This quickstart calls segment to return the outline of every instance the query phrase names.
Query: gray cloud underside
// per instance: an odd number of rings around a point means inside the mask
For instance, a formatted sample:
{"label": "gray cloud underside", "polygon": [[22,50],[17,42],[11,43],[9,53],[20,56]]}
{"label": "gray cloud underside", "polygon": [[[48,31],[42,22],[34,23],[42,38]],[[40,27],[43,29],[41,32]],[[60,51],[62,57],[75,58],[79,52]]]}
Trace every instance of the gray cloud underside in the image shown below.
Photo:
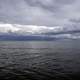
{"label": "gray cloud underside", "polygon": [[80,5],[80,0],[0,0],[0,22],[7,23],[13,23],[33,25],[51,26],[57,25],[60,26],[58,25],[70,24],[75,23],[71,20],[73,19],[76,20],[74,19],[79,19],[80,17],[80,7],[79,9]]}

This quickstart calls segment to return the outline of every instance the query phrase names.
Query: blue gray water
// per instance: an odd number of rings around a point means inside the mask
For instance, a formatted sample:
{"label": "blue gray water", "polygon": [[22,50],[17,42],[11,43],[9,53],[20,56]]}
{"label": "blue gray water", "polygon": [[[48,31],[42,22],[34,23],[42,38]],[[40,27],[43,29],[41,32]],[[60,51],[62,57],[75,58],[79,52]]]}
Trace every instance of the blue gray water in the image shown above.
{"label": "blue gray water", "polygon": [[80,77],[80,40],[58,40],[56,41],[0,41],[0,80],[7,80],[11,79],[16,80],[61,80],[77,80],[75,79],[80,78],[79,75]]}

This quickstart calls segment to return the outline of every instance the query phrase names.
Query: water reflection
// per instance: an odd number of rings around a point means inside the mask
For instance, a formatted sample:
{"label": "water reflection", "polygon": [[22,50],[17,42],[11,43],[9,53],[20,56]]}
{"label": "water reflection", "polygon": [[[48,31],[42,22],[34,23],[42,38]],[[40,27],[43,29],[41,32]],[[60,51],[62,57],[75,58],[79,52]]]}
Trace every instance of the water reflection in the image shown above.
{"label": "water reflection", "polygon": [[0,43],[0,78],[3,79],[14,79],[27,80],[25,79],[30,80],[45,80],[43,79],[50,80],[60,80],[58,79],[65,80],[63,79],[68,80],[76,80],[77,77],[79,77],[80,69],[80,54],[79,56],[80,52],[80,45],[79,40],[64,40],[62,41],[51,41],[53,42],[45,41],[40,41],[42,42],[36,41],[27,42],[21,41],[23,42],[15,41],[17,42],[4,41],[6,42],[2,41]]}

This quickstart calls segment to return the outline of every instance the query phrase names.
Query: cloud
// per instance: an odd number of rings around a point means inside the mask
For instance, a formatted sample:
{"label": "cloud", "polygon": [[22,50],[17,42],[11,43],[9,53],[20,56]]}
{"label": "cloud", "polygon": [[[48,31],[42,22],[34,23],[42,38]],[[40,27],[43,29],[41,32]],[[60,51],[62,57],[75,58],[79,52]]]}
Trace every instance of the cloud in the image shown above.
{"label": "cloud", "polygon": [[62,34],[65,33],[63,34],[67,33],[71,32],[69,33],[74,32],[72,33],[77,32],[79,32],[80,31],[80,27],[78,25],[77,27],[69,25],[63,26],[54,26],[52,27],[48,26],[50,27],[45,26],[31,25],[27,25],[13,24],[5,24],[1,23],[0,26],[0,32],[7,32],[7,34],[9,30],[10,31],[18,34],[21,33],[23,34],[24,32],[24,35],[29,33],[32,34],[43,34],[48,33],[46,34],[51,33],[56,34],[54,33]]}
{"label": "cloud", "polygon": [[[74,34],[74,32],[79,32],[80,28],[79,25],[80,27],[80,0],[0,0],[0,23],[1,21],[0,26],[0,33],[8,33],[10,32],[18,34],[24,34],[22,35],[29,34],[43,34],[41,35],[48,33],[46,34],[53,33],[59,33],[56,35],[54,35],[59,37],[64,36],[69,36],[67,37],[75,36],[79,36],[79,34],[77,35]],[[51,36],[53,36],[52,34]]]}
{"label": "cloud", "polygon": [[8,33],[8,31],[14,32],[19,30],[20,29],[16,27],[11,24],[0,24],[0,33]]}
{"label": "cloud", "polygon": [[4,32],[8,33],[10,31],[14,33],[18,33],[16,34],[22,33],[23,34],[24,32],[24,35],[29,33],[32,34],[39,34],[44,33],[53,32],[51,31],[55,32],[59,30],[60,31],[60,29],[59,29],[60,27],[51,27],[43,26],[31,25],[27,25],[13,24],[5,24],[1,23],[0,26],[0,32],[6,33]]}
{"label": "cloud", "polygon": [[21,35],[25,36],[28,35],[35,36],[50,37],[55,38],[53,37],[58,38],[67,38],[76,39],[80,38],[80,27],[78,27],[80,26],[76,27],[70,25],[62,26],[56,26],[52,27],[48,26],[50,27],[45,26],[31,25],[27,25],[13,24],[8,24],[0,23],[0,34],[4,34],[8,35],[6,34],[15,35]]}
{"label": "cloud", "polygon": [[0,0],[0,22],[8,23],[17,24],[35,25],[44,26],[54,26],[56,25],[61,26],[65,24],[69,24],[70,22],[69,20],[73,18],[80,17],[80,8],[79,10],[80,4],[79,6],[80,0],[66,0],[68,1],[64,0]]}

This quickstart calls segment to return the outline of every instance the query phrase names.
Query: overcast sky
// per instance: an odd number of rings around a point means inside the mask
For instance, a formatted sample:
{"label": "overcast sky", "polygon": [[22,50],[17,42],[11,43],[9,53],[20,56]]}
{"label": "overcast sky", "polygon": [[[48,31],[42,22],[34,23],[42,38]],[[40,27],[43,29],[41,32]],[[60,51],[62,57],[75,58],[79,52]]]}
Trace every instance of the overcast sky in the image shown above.
{"label": "overcast sky", "polygon": [[50,26],[58,25],[58,26],[71,23],[72,22],[76,22],[78,21],[79,23],[80,19],[80,0],[0,0],[0,21],[4,23],[11,23],[22,24],[35,25]]}
{"label": "overcast sky", "polygon": [[[46,26],[48,28],[46,29],[52,30],[48,27],[52,27],[59,26],[60,28],[65,26],[66,30],[68,25],[69,26],[68,29],[72,29],[75,28],[80,29],[80,0],[0,0],[0,23],[3,24],[9,24],[13,25],[11,24],[26,25],[33,25],[33,29],[35,24],[38,28],[37,30],[38,30],[40,26],[41,28],[42,29],[41,25],[42,26]],[[4,30],[3,31],[5,30],[1,27],[0,26],[0,30]],[[14,27],[16,26],[13,26],[14,30],[15,29]],[[6,25],[5,26],[6,28]]]}

